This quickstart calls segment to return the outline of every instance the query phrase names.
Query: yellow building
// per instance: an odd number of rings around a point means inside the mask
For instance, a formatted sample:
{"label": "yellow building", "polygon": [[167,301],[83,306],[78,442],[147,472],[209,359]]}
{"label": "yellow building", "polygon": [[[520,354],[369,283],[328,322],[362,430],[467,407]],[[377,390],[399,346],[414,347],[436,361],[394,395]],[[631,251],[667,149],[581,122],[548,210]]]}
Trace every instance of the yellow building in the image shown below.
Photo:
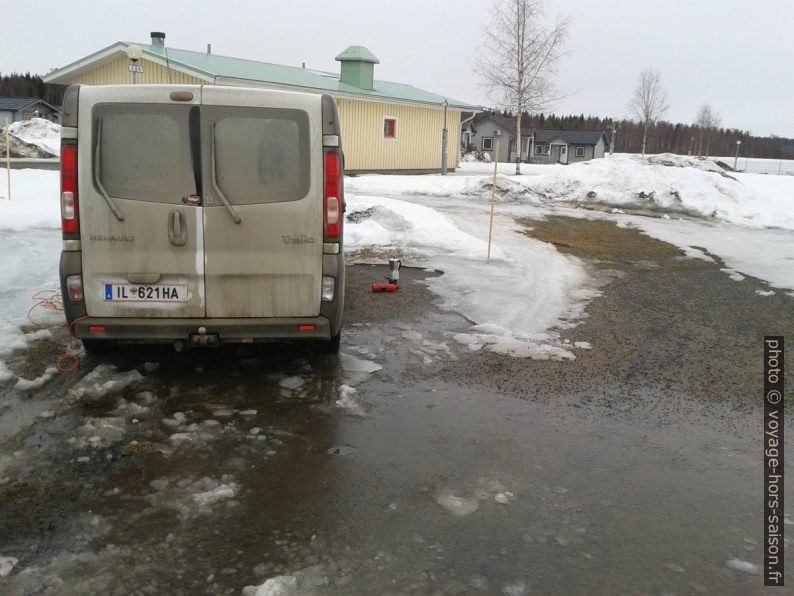
{"label": "yellow building", "polygon": [[371,172],[436,172],[442,167],[442,139],[445,121],[448,134],[448,166],[451,171],[458,166],[460,154],[460,117],[462,111],[480,111],[481,108],[403,84],[374,79],[374,66],[380,62],[368,49],[352,45],[335,58],[341,63],[340,73],[330,73],[211,54],[209,46],[206,53],[166,47],[164,33],[152,32],[150,45],[119,42],[47,74],[43,78],[46,83],[95,85],[136,83],[209,84],[261,87],[327,93],[335,97],[340,115],[346,171],[350,173]]}

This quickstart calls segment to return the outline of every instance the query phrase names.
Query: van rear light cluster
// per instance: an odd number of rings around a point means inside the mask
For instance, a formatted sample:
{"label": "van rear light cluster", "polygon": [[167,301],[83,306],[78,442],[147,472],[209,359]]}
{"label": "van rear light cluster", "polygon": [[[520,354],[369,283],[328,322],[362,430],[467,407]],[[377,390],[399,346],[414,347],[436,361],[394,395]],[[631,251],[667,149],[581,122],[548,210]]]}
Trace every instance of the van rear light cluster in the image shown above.
{"label": "van rear light cluster", "polygon": [[70,301],[84,301],[84,294],[82,280],[82,275],[71,275],[66,278],[66,283],[68,295]]}
{"label": "van rear light cluster", "polygon": [[325,154],[325,188],[324,193],[325,215],[325,235],[329,238],[339,238],[341,231],[341,183],[342,181],[340,156],[338,152],[330,151]]}
{"label": "van rear light cluster", "polygon": [[64,237],[74,237],[79,236],[79,214],[77,180],[77,146],[73,144],[62,144],[61,151],[61,201],[62,229]]}

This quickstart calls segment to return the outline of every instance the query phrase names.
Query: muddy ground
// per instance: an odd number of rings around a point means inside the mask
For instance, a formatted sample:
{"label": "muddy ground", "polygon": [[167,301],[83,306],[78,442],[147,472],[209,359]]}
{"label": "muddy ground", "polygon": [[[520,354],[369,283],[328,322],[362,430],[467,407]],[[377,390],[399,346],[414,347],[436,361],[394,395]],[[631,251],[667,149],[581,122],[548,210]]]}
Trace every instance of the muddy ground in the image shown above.
{"label": "muddy ground", "polygon": [[735,561],[761,566],[761,337],[794,329],[791,297],[756,295],[764,285],[750,278],[738,283],[705,261],[687,259],[673,247],[609,223],[555,218],[525,223],[530,234],[587,260],[595,273],[610,280],[588,307],[586,321],[561,335],[593,345],[570,361],[536,361],[470,350],[450,339],[471,324],[460,316],[439,310],[422,280],[439,273],[405,268],[398,294],[371,294],[368,285],[384,276],[385,266],[349,266],[343,356],[322,356],[298,345],[176,353],[166,348],[136,348],[84,359],[75,373],[43,375],[67,341],[62,329],[12,358],[8,365],[27,379],[44,379],[38,387],[0,387],[0,556],[18,559],[0,590],[10,594],[239,593],[246,586],[263,584],[295,593],[348,594],[766,593],[759,574]]}

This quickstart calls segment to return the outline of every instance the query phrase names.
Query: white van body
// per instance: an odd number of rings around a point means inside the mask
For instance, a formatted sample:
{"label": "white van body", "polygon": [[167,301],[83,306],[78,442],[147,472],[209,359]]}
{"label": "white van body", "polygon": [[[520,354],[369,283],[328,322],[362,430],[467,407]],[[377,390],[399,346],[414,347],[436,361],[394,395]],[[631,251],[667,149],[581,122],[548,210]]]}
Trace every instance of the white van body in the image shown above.
{"label": "white van body", "polygon": [[61,204],[64,236],[61,270],[63,299],[70,328],[91,350],[116,342],[177,342],[202,345],[281,339],[325,340],[327,348],[338,349],[344,296],[342,152],[337,110],[331,96],[296,92],[219,86],[122,85],[69,87],[64,100]]}

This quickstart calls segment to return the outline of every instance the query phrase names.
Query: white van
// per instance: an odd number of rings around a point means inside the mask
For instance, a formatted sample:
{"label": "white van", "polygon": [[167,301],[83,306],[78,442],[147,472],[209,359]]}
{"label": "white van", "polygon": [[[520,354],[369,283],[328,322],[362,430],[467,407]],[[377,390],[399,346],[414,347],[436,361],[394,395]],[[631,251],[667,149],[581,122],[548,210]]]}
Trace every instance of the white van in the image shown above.
{"label": "white van", "polygon": [[90,351],[118,343],[172,342],[177,346],[277,340],[319,340],[328,351],[338,351],[344,298],[343,221],[343,162],[338,114],[333,98],[327,95],[222,86],[158,85],[74,86],[67,89],[62,114],[61,195],[63,242],[60,270],[64,308],[69,327]]}

